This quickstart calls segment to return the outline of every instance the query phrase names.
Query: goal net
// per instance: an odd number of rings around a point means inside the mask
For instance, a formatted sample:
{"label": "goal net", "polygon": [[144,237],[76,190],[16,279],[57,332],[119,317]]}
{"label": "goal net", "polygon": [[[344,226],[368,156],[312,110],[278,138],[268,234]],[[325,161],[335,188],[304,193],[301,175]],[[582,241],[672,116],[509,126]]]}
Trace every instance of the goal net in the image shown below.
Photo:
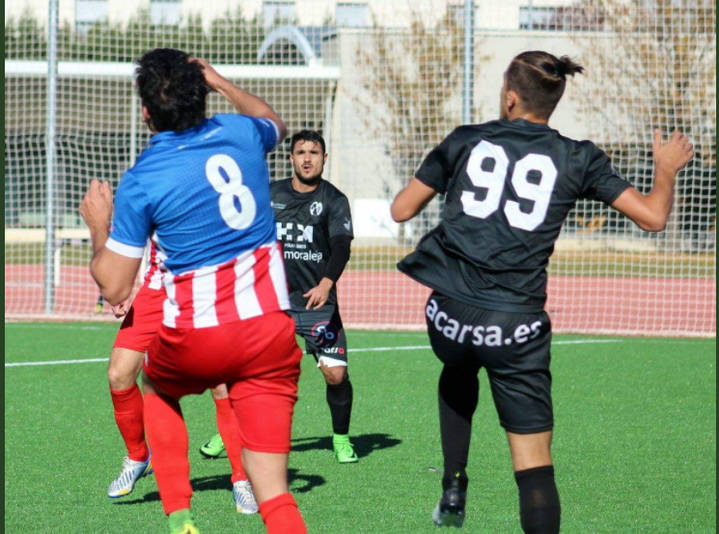
{"label": "goal net", "polygon": [[[703,0],[660,0],[641,2],[614,0],[475,2],[469,18],[463,1],[441,0],[338,2],[331,0],[209,4],[199,13],[188,1],[149,0],[135,13],[113,12],[114,1],[73,0],[76,9],[61,11],[57,25],[57,81],[53,96],[48,94],[48,10],[5,7],[5,314],[9,318],[111,319],[107,305],[97,307],[98,293],[87,268],[91,250],[77,207],[91,177],[110,181],[114,187],[149,139],[133,84],[134,61],[148,48],[177,47],[210,61],[225,76],[271,103],[286,122],[291,133],[304,128],[319,129],[326,139],[329,157],[324,176],[349,196],[355,227],[352,257],[338,285],[343,317],[348,326],[383,328],[423,328],[423,306],[429,291],[400,274],[394,266],[439,219],[442,198],[435,199],[414,221],[398,225],[388,216],[391,199],[414,173],[425,154],[467,116],[474,123],[496,118],[503,71],[513,56],[526,49],[540,49],[576,59],[587,71],[568,81],[566,93],[549,124],[571,138],[590,138],[611,155],[615,167],[641,191],[647,192],[652,182],[652,129],[682,129],[693,141],[696,155],[677,180],[675,206],[666,231],[648,235],[599,202],[580,202],[567,220],[550,263],[548,310],[556,332],[706,336],[715,334],[716,58],[714,3]],[[268,156],[272,180],[290,177],[287,141]],[[230,111],[229,105],[218,95],[210,96],[209,113]],[[48,131],[55,135],[48,160]],[[470,67],[472,85],[462,75]]]}

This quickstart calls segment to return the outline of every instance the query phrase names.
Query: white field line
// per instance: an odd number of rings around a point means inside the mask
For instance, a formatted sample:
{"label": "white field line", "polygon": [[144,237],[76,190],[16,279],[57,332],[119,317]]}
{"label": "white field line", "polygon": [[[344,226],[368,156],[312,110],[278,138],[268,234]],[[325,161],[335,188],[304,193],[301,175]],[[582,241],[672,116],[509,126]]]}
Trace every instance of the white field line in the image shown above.
{"label": "white field line", "polygon": [[106,362],[108,361],[108,358],[93,358],[91,359],[69,360],[41,361],[35,362],[15,362],[5,363],[5,367],[36,366],[58,365],[87,363]]}
{"label": "white field line", "polygon": [[[58,365],[73,364],[90,363],[107,362],[109,358],[92,358],[88,359],[64,360],[29,362],[15,362],[5,363],[5,367],[37,366]],[[432,348],[428,345],[408,345],[406,346],[365,347],[351,349],[350,353],[373,352],[397,351],[428,350]],[[575,340],[562,340],[553,342],[553,345],[574,344],[616,343],[622,341],[618,339],[588,339],[586,340],[579,339]]]}
{"label": "white field line", "polygon": [[5,328],[28,328],[32,329],[47,328],[58,329],[63,328],[67,328],[75,330],[89,330],[96,331],[105,329],[113,325],[78,325],[74,324],[52,323],[51,324],[25,323],[20,324],[9,322],[5,322]]}

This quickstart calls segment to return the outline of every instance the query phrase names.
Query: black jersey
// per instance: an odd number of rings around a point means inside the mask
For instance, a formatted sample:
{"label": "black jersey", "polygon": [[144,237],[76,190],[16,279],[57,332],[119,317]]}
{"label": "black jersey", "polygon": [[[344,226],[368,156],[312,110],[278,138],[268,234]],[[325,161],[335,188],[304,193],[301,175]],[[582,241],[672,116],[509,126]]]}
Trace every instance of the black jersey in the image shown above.
{"label": "black jersey", "polygon": [[[271,202],[275,216],[278,239],[282,241],[292,309],[304,310],[307,299],[302,295],[317,285],[325,273],[326,265],[330,255],[330,239],[336,236],[353,236],[350,208],[347,197],[333,185],[325,180],[321,180],[317,188],[313,192],[301,193],[294,190],[290,179],[273,182],[270,186]],[[333,285],[326,304],[337,304],[336,289]]]}
{"label": "black jersey", "polygon": [[482,308],[501,311],[529,312],[540,311],[546,300],[546,267],[563,223],[577,199],[595,199],[610,204],[631,184],[619,176],[605,153],[589,141],[576,141],[565,137],[546,125],[520,120],[500,120],[457,128],[428,154],[416,174],[417,178],[440,193],[446,193],[444,210],[439,225],[422,238],[415,250],[397,265],[400,270],[420,282],[446,295]]}

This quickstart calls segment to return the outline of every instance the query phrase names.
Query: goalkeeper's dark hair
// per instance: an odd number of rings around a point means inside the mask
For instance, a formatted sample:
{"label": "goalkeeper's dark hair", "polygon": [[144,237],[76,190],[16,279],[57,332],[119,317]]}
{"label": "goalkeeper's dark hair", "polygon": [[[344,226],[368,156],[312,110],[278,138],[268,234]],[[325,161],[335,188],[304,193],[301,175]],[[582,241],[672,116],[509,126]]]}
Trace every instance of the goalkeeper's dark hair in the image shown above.
{"label": "goalkeeper's dark hair", "polygon": [[142,103],[148,110],[152,129],[156,131],[172,131],[179,132],[198,125],[205,118],[206,100],[209,88],[206,84],[201,65],[190,60],[189,54],[180,50],[167,48],[158,48],[147,52],[137,61],[136,76],[137,87]]}
{"label": "goalkeeper's dark hair", "polygon": [[323,156],[326,152],[326,146],[325,141],[321,134],[318,131],[305,129],[298,132],[293,135],[290,142],[290,153],[292,153],[296,144],[301,141],[308,141],[318,143],[321,147]]}
{"label": "goalkeeper's dark hair", "polygon": [[505,74],[506,89],[515,91],[522,99],[522,108],[544,119],[549,118],[563,94],[566,82],[566,76],[584,72],[584,68],[573,61],[566,55],[558,58],[551,54],[543,51],[526,51],[516,56],[511,62]]}

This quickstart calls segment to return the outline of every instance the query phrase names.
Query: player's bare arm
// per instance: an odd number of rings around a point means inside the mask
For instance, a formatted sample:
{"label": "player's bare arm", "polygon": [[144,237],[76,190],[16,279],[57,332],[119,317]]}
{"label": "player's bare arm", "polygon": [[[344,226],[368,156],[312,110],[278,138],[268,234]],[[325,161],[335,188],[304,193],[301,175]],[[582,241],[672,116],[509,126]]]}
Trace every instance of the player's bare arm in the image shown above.
{"label": "player's bare arm", "polygon": [[332,287],[334,283],[329,277],[323,277],[317,285],[302,295],[308,299],[305,309],[319,309],[325,304],[329,296]]}
{"label": "player's bare arm", "polygon": [[636,188],[628,188],[612,203],[613,207],[631,219],[642,229],[649,232],[658,232],[664,229],[673,203],[674,185],[677,173],[693,158],[693,148],[686,135],[678,131],[674,132],[665,144],[662,140],[661,130],[655,130],[653,148],[655,170],[654,174],[655,180],[652,190],[646,195],[641,194]]}
{"label": "player's bare arm", "polygon": [[194,61],[200,64],[203,68],[203,72],[207,85],[213,90],[219,93],[227,99],[238,112],[249,116],[266,118],[271,120],[277,125],[279,133],[278,143],[287,135],[287,129],[284,123],[270,105],[260,98],[240,88],[230,81],[222,76],[205,60],[198,58],[193,58]]}
{"label": "player's bare arm", "polygon": [[100,289],[102,296],[112,305],[118,304],[130,296],[141,260],[120,255],[106,248],[105,244],[108,238],[113,208],[113,200],[112,193],[109,183],[93,179],[80,205],[80,212],[89,229],[93,250],[93,257],[90,264],[90,271]]}
{"label": "player's bare arm", "polygon": [[413,177],[409,184],[398,193],[394,199],[391,206],[391,214],[394,221],[399,222],[403,222],[409,220],[419,213],[437,193],[434,189],[428,186],[415,177]]}

